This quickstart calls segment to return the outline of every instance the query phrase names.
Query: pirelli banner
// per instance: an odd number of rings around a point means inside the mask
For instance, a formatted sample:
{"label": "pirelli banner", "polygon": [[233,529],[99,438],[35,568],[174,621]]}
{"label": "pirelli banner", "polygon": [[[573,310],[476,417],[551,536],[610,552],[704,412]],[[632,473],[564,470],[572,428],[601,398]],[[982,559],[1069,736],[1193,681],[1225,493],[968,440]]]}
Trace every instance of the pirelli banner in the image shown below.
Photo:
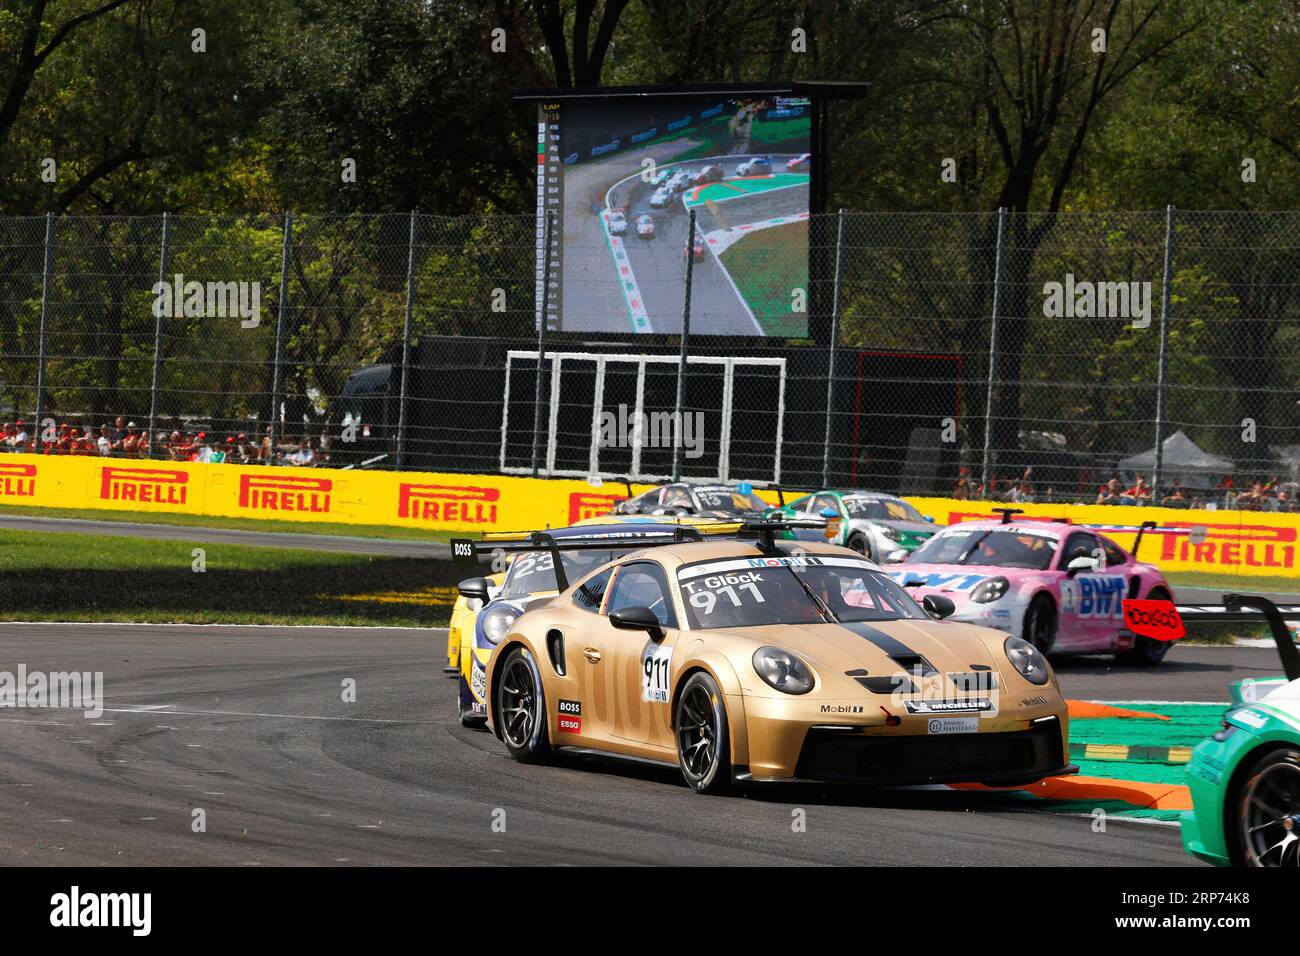
{"label": "pirelli banner", "polygon": [[584,480],[541,480],[526,478],[407,472],[403,473],[141,461],[73,456],[0,455],[0,504],[223,516],[243,518],[417,527],[455,531],[520,530],[562,526],[584,518],[604,514],[627,496],[622,483],[594,487]]}
{"label": "pirelli banner", "polygon": [[[0,460],[0,504],[222,516],[259,519],[415,527],[452,531],[518,531],[561,526],[607,513],[627,495],[622,484],[607,483],[597,488],[583,480],[543,480],[507,476],[335,470],[138,461],[72,456],[1,455]],[[1047,519],[1064,518],[1100,529],[1130,548],[1143,521],[1156,521],[1157,528],[1146,533],[1138,556],[1166,571],[1196,571],[1247,576],[1299,576],[1300,515],[1233,511],[1193,511],[1146,507],[1021,505],[1026,516]],[[910,502],[940,525],[992,516],[998,504],[937,498],[910,498]],[[757,493],[775,504],[776,494],[763,489]],[[633,494],[650,489],[649,485],[633,485]]]}
{"label": "pirelli banner", "polygon": [[[1017,505],[1025,516],[1047,520],[1063,518],[1075,524],[1088,525],[1113,538],[1119,544],[1131,550],[1142,522],[1155,521],[1157,526],[1145,532],[1138,554],[1139,559],[1158,566],[1164,572],[1201,572],[1250,576],[1300,576],[1300,568],[1297,564],[1297,546],[1300,540],[1300,514],[1241,511],[1212,511],[1130,506],[1025,504]],[[913,505],[942,525],[978,518],[998,517],[992,509],[1008,505],[938,498],[908,498]]]}

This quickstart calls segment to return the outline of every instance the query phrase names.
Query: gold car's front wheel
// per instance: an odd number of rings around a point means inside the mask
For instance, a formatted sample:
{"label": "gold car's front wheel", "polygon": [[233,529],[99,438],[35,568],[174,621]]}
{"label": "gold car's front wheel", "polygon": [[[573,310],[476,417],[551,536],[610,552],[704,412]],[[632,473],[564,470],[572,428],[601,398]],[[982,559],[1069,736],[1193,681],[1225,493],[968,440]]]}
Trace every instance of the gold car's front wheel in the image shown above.
{"label": "gold car's front wheel", "polygon": [[711,675],[702,671],[691,674],[678,695],[674,722],[680,767],[687,784],[698,793],[716,794],[724,791],[731,786],[731,769],[729,731],[723,696]]}
{"label": "gold car's front wheel", "polygon": [[497,719],[499,723],[501,737],[514,759],[523,762],[542,762],[551,755],[543,685],[535,660],[526,648],[517,646],[508,653],[502,665],[497,686]]}

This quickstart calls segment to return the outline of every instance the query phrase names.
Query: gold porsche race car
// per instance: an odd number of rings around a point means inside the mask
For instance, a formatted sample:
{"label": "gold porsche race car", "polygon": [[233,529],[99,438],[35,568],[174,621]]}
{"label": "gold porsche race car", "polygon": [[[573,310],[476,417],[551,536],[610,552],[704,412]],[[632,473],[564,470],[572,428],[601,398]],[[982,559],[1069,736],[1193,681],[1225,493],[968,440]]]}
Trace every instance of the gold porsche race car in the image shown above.
{"label": "gold porsche race car", "polygon": [[1030,643],[989,628],[940,620],[953,604],[938,594],[919,605],[873,563],[845,548],[820,543],[773,540],[791,521],[752,521],[747,528],[757,539],[673,544],[631,552],[587,574],[518,618],[489,655],[485,686],[489,726],[519,762],[543,761],[557,751],[589,752],[677,766],[691,788],[712,794],[736,783],[803,780],[889,785],[968,782],[1015,786],[1078,771],[1068,763],[1067,709],[1047,660]]}

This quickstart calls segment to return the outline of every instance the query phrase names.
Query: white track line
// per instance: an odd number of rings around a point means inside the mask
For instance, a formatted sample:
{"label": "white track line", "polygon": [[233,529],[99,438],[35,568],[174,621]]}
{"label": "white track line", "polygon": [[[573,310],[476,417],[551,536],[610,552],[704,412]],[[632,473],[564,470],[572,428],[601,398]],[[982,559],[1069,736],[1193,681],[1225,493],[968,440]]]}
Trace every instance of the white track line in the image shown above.
{"label": "white track line", "polygon": [[368,718],[336,716],[279,714],[273,713],[210,711],[206,710],[190,711],[122,708],[104,708],[106,713],[141,714],[152,716],[223,716],[322,721],[362,722],[386,724],[434,724],[441,722],[433,719],[425,720]]}

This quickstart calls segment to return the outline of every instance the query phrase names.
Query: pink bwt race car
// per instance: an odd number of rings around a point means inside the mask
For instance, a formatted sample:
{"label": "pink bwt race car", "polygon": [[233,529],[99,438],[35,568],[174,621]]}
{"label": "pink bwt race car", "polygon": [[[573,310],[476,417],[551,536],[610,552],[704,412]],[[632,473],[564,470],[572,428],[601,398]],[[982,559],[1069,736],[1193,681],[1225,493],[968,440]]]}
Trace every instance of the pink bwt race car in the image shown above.
{"label": "pink bwt race car", "polygon": [[951,599],[956,608],[948,619],[992,627],[1029,641],[1046,654],[1114,653],[1126,661],[1147,666],[1160,663],[1171,643],[1135,634],[1125,626],[1124,600],[1172,600],[1172,590],[1156,567],[1141,562],[1105,535],[1084,526],[1040,520],[979,520],[954,524],[937,533],[888,572],[919,602],[932,593]]}

